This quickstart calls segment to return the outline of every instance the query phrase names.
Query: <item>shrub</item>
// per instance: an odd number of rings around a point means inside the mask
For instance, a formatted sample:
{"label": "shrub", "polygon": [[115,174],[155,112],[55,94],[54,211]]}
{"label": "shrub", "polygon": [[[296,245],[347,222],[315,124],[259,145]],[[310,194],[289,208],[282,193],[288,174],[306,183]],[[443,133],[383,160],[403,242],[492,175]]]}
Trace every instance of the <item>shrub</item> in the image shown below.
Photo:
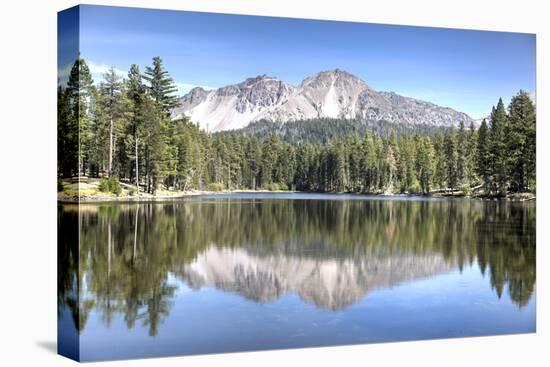
{"label": "shrub", "polygon": [[119,182],[117,177],[116,176],[112,176],[107,179],[100,179],[99,186],[99,191],[104,192],[110,192],[116,195],[120,195],[122,191],[122,189]]}
{"label": "shrub", "polygon": [[130,196],[134,196],[136,194],[137,190],[135,187],[130,187],[129,191],[128,189],[128,193]]}
{"label": "shrub", "polygon": [[470,186],[471,185],[466,184],[462,184],[459,189],[462,191],[463,195],[468,196],[470,196],[472,193]]}
{"label": "shrub", "polygon": [[413,194],[417,194],[422,193],[422,189],[418,180],[413,180],[413,181],[410,187],[409,188],[409,192]]}
{"label": "shrub", "polygon": [[107,192],[109,191],[109,187],[108,180],[106,179],[100,179],[99,184],[99,191],[103,192]]}
{"label": "shrub", "polygon": [[121,194],[122,190],[122,189],[117,177],[116,176],[112,176],[108,179],[108,183],[109,191],[118,196]]}
{"label": "shrub", "polygon": [[218,192],[223,191],[224,189],[224,185],[221,183],[211,183],[206,186],[207,191]]}
{"label": "shrub", "polygon": [[265,189],[269,191],[283,191],[288,189],[287,185],[284,183],[278,183],[274,182],[266,185]]}
{"label": "shrub", "polygon": [[58,179],[57,182],[57,192],[63,192],[64,186],[62,180]]}

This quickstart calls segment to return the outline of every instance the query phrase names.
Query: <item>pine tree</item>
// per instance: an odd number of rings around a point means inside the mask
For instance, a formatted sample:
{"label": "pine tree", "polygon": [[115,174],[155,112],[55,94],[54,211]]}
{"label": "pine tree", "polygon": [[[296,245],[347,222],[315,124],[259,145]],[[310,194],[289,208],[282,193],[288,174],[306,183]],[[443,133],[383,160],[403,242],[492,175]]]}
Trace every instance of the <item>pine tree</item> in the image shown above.
{"label": "pine tree", "polygon": [[361,143],[358,135],[354,134],[346,139],[347,155],[349,174],[349,190],[356,192],[361,191]]}
{"label": "pine tree", "polygon": [[99,101],[108,121],[108,128],[109,134],[107,175],[111,176],[113,169],[113,154],[115,143],[115,139],[116,129],[115,125],[117,120],[119,119],[122,112],[121,107],[122,96],[121,91],[122,85],[120,76],[117,75],[115,70],[112,66],[103,76],[104,80],[100,85],[100,97]]}
{"label": "pine tree", "polygon": [[[68,101],[68,96],[67,89],[59,84],[57,94],[58,101],[57,122],[57,146],[58,176],[61,177],[70,177],[77,171],[76,163],[78,159],[78,130],[71,130],[70,117],[70,111]],[[76,124],[73,128],[77,128]]]}
{"label": "pine tree", "polygon": [[491,164],[492,166],[490,147],[490,134],[486,119],[483,120],[478,131],[477,144],[475,164],[475,171],[482,181],[485,192],[489,192],[490,188],[491,180],[491,171],[492,173]]}
{"label": "pine tree", "polygon": [[490,138],[489,145],[491,160],[491,180],[489,189],[492,193],[502,195],[506,193],[507,186],[506,167],[507,158],[506,143],[507,120],[506,111],[502,100],[500,98],[496,108],[493,108],[491,115]]}
{"label": "pine tree", "polygon": [[76,170],[74,166],[69,170],[73,173],[77,173],[79,177],[86,173],[85,171],[92,148],[90,144],[92,140],[90,123],[89,108],[94,103],[93,99],[94,91],[93,80],[88,66],[84,59],[78,58],[72,67],[66,89],[68,109],[68,139],[67,144],[69,159],[73,159],[76,165]]}
{"label": "pine tree", "polygon": [[445,149],[444,136],[441,134],[437,134],[432,137],[435,154],[434,163],[435,167],[435,171],[433,180],[435,187],[440,189],[446,186],[446,175],[445,160]]}
{"label": "pine tree", "polygon": [[424,138],[419,138],[418,142],[418,146],[416,156],[417,175],[420,187],[423,194],[429,194],[431,190],[431,187],[435,169],[434,162],[434,156],[435,152],[430,138],[426,137]]}
{"label": "pine tree", "polygon": [[400,192],[413,192],[417,183],[415,168],[415,164],[416,152],[414,139],[407,137],[403,137],[400,141],[400,152],[399,159],[397,163],[397,174],[400,185]]}
{"label": "pine tree", "polygon": [[139,147],[142,143],[145,115],[147,104],[146,90],[142,80],[141,74],[137,65],[133,64],[130,68],[128,75],[128,82],[127,97],[131,105],[130,109],[131,115],[130,119],[134,138],[133,145],[134,145],[135,175],[135,179],[138,195],[139,193],[140,176],[139,163]]}
{"label": "pine tree", "polygon": [[246,156],[247,165],[249,173],[248,188],[255,190],[258,188],[258,184],[260,181],[260,176],[259,178],[261,163],[261,152],[259,143],[256,138],[250,138],[248,141],[245,158]]}
{"label": "pine tree", "polygon": [[460,121],[459,126],[457,137],[457,180],[459,185],[469,188],[470,182],[467,181],[467,177],[466,173],[467,167],[467,155],[468,143],[466,129],[463,121]]}
{"label": "pine tree", "polygon": [[520,91],[518,95],[514,96],[511,101],[509,107],[509,133],[507,139],[507,174],[510,179],[511,190],[518,192],[528,190],[530,183],[534,182],[535,174],[535,154],[536,150],[535,131],[536,120],[534,107],[530,98],[526,92]]}
{"label": "pine tree", "polygon": [[475,164],[477,144],[478,134],[473,122],[471,122],[468,133],[466,146],[465,163],[465,179],[467,187],[470,187],[476,181],[475,168]]}
{"label": "pine tree", "polygon": [[147,66],[146,69],[144,78],[148,83],[148,90],[155,103],[156,107],[165,112],[167,116],[171,113],[169,112],[178,105],[178,97],[174,94],[177,92],[177,88],[173,80],[169,75],[169,73],[165,70],[160,57],[154,57],[152,67]]}
{"label": "pine tree", "polygon": [[376,188],[376,153],[374,139],[373,135],[368,130],[363,138],[362,147],[362,152],[363,156],[361,162],[361,174],[363,178],[363,191],[368,193],[373,192]]}
{"label": "pine tree", "polygon": [[444,144],[445,161],[446,181],[448,188],[453,189],[457,188],[458,181],[457,158],[458,158],[457,151],[457,141],[455,129],[452,126],[449,131],[445,133]]}

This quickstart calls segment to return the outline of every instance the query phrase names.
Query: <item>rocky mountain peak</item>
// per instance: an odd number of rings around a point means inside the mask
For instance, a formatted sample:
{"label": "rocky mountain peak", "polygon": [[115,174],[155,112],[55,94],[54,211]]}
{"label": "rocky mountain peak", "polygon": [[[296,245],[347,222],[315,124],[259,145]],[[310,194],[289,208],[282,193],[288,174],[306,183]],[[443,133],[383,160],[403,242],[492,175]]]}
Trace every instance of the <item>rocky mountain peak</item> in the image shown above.
{"label": "rocky mountain peak", "polygon": [[212,131],[231,130],[245,127],[251,122],[261,120],[280,122],[325,118],[359,119],[373,121],[382,121],[399,124],[408,124],[434,126],[456,126],[462,120],[468,126],[473,120],[467,115],[452,109],[390,92],[380,92],[373,89],[362,79],[342,69],[334,69],[320,72],[303,80],[299,86],[295,87],[277,78],[264,74],[249,78],[237,84],[230,85],[214,90],[207,91],[202,88],[195,88],[180,99],[180,106],[172,110],[172,117],[176,118],[185,115],[202,127]]}
{"label": "rocky mountain peak", "polygon": [[368,86],[365,81],[354,75],[344,70],[336,68],[337,69],[331,70],[322,71],[313,76],[306,78],[301,84],[302,87],[313,87],[315,88],[322,87],[326,88],[332,85],[339,86],[356,86],[360,88],[367,88]]}

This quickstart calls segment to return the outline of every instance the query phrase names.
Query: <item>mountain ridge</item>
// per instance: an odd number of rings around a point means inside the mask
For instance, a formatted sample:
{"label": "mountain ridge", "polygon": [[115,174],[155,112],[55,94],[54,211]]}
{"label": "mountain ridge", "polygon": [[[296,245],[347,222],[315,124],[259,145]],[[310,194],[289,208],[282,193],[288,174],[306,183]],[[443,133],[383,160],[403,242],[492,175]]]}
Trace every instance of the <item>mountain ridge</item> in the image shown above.
{"label": "mountain ridge", "polygon": [[172,111],[172,118],[177,119],[186,116],[203,128],[212,132],[245,128],[252,122],[262,120],[277,122],[284,122],[322,118],[355,119],[417,125],[425,125],[449,127],[458,125],[461,120],[467,125],[475,122],[470,116],[449,107],[438,106],[434,103],[400,95],[394,92],[377,91],[360,78],[344,70],[336,69],[323,71],[306,78],[298,85],[294,86],[279,79],[265,74],[245,79],[244,81],[212,90],[196,87],[179,99],[179,106]]}

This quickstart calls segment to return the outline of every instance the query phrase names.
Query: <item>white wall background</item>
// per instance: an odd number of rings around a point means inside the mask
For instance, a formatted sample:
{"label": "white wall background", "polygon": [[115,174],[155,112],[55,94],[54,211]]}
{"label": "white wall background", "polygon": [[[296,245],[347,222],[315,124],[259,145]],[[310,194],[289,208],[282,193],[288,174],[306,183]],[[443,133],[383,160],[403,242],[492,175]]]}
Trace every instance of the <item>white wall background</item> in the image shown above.
{"label": "white wall background", "polygon": [[[2,2],[0,14],[0,261],[0,366],[68,366],[74,363],[55,354],[56,324],[56,12],[79,2],[62,0],[50,1],[8,0]],[[341,0],[328,2],[297,0],[166,0],[162,1],[142,0],[96,0],[93,4],[151,7],[203,11],[418,25],[537,33],[538,187],[537,249],[538,263],[537,285],[538,331],[536,335],[492,337],[294,350],[111,362],[94,364],[98,366],[279,366],[283,365],[352,366],[376,365],[463,366],[539,366],[548,364],[549,326],[548,284],[549,262],[549,177],[548,172],[549,146],[544,144],[550,137],[547,121],[550,56],[550,27],[544,1],[526,0],[463,0],[459,1],[423,0],[365,1]]]}

